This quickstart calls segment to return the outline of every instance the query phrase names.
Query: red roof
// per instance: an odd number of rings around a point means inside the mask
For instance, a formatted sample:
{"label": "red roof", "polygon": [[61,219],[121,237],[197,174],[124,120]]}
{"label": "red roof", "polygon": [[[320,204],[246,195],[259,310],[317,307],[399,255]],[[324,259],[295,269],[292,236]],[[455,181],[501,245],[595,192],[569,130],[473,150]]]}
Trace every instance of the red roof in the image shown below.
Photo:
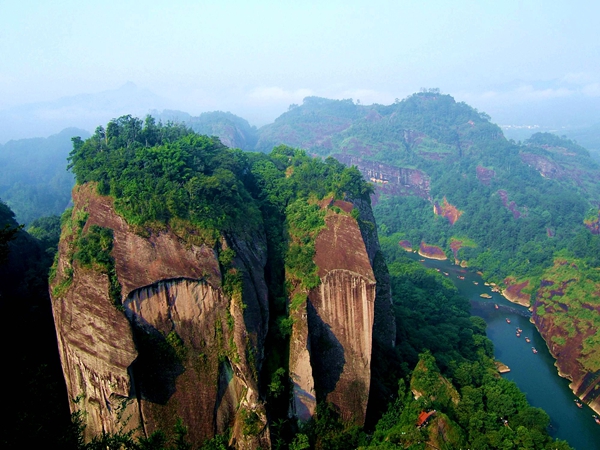
{"label": "red roof", "polygon": [[427,411],[422,411],[419,415],[418,419],[417,424],[418,427],[422,426],[436,411],[434,409],[433,411],[425,412]]}

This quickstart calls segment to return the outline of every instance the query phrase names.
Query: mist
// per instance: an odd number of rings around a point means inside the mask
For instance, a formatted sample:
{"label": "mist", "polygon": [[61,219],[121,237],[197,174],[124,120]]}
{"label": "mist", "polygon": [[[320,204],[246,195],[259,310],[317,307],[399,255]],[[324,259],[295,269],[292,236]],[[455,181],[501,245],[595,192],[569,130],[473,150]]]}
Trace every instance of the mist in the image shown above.
{"label": "mist", "polygon": [[81,3],[69,0],[55,4],[40,1],[6,2],[0,5],[0,51],[3,61],[0,71],[0,141],[53,134],[70,125],[90,130],[126,112],[142,116],[151,110],[176,109],[196,115],[206,111],[230,111],[260,128],[308,96],[387,104],[425,88],[436,88],[491,115],[493,121],[503,125],[581,126],[600,122],[600,33],[594,19],[600,15],[600,5],[584,1],[550,4],[539,1],[509,1],[496,5],[468,1],[446,2],[379,1],[371,2],[304,2],[300,5],[267,2],[179,2],[174,5],[151,1]]}

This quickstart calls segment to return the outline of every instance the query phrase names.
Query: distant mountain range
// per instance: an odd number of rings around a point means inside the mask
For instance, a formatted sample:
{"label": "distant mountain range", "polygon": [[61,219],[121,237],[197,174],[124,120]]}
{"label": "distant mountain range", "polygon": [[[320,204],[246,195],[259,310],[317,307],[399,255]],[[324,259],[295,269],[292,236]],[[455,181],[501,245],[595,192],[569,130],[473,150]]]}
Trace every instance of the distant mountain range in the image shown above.
{"label": "distant mountain range", "polygon": [[162,108],[168,106],[165,100],[148,90],[139,88],[133,83],[129,82],[117,89],[105,91],[93,94],[82,94],[69,97],[64,97],[54,101],[27,104],[0,111],[0,144],[13,139],[18,139],[49,136],[69,127],[75,127],[92,131],[99,125],[105,124],[113,118],[128,114],[144,117],[151,109]]}

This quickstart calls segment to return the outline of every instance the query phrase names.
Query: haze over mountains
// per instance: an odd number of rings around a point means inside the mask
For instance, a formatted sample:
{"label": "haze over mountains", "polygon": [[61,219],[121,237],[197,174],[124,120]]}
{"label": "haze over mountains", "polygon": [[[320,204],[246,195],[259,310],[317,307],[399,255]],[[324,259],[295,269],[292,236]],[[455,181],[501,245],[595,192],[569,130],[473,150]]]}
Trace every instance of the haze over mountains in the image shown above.
{"label": "haze over mountains", "polygon": [[93,93],[87,93],[61,98],[51,101],[31,103],[12,107],[8,109],[0,110],[0,120],[3,125],[0,129],[0,143],[4,143],[10,140],[39,137],[47,137],[69,127],[76,127],[92,132],[98,125],[125,114],[131,114],[143,117],[152,109],[167,107],[167,101],[147,89],[138,88],[134,83],[129,82],[116,89]]}
{"label": "haze over mountains", "polygon": [[[508,139],[525,140],[536,132],[549,132],[575,139],[595,156],[600,159],[600,86],[594,81],[573,76],[558,80],[528,82],[517,80],[483,90],[453,94],[457,101],[464,101],[491,116],[491,120],[500,126]],[[125,114],[143,117],[149,113],[164,120],[186,120],[210,109],[200,103],[193,109],[177,104],[180,103],[158,95],[131,82],[127,83],[116,89],[59,98],[52,101],[25,104],[0,110],[0,119],[4,126],[0,128],[0,144],[12,140],[36,137],[47,137],[69,127],[81,128],[91,133],[98,125]],[[301,103],[304,96],[319,95],[309,90],[291,93],[271,92],[270,96],[279,97],[278,102],[256,106],[247,98],[258,95],[256,91],[243,95],[237,101],[225,101],[227,109],[249,121],[252,125],[260,127],[273,121],[293,103]],[[395,99],[383,100],[373,92],[363,91],[363,99],[353,98],[356,103],[368,104],[375,101],[390,103]],[[244,148],[252,148],[249,142]]]}

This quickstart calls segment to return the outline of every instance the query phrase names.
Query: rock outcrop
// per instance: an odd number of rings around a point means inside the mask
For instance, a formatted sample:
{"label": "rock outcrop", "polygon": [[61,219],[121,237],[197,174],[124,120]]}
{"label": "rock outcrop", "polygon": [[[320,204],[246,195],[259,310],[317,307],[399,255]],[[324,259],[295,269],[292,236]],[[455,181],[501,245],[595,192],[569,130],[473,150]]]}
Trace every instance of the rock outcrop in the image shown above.
{"label": "rock outcrop", "polygon": [[[262,230],[248,230],[246,235],[225,234],[202,243],[195,236],[187,240],[181,231],[164,226],[158,231],[131,227],[115,210],[112,197],[99,195],[93,182],[73,189],[74,208],[62,234],[56,273],[51,284],[52,304],[64,375],[70,397],[78,399],[71,411],[85,411],[86,439],[104,432],[112,433],[130,430],[145,437],[160,429],[169,434],[181,423],[188,428],[187,438],[194,445],[232,429],[230,444],[237,448],[270,448],[267,413],[259,383],[269,319],[268,289],[266,280],[267,246]],[[371,381],[371,364],[374,342],[391,348],[395,342],[395,325],[392,312],[389,276],[379,247],[371,207],[365,200],[342,201],[325,200],[325,227],[316,235],[314,260],[321,284],[303,293],[303,303],[289,310],[293,320],[289,366],[292,397],[291,414],[303,422],[315,415],[317,399],[326,401],[339,411],[343,420],[364,424]],[[115,268],[107,270],[93,264],[83,264],[77,254],[79,242],[99,227],[110,230],[112,238],[111,257]]]}
{"label": "rock outcrop", "polygon": [[599,293],[600,284],[581,277],[577,264],[568,260],[557,258],[553,267],[547,270],[544,274],[532,306],[532,320],[546,342],[551,353],[556,360],[555,364],[561,376],[571,380],[570,387],[574,394],[600,414],[600,366],[598,362],[599,349],[597,343],[598,329],[597,318],[600,311]]}
{"label": "rock outcrop", "polygon": [[446,260],[447,258],[446,254],[444,253],[443,249],[438,246],[431,245],[424,243],[426,242],[421,242],[419,247],[418,254],[421,256],[432,259],[441,260]]}
{"label": "rock outcrop", "polygon": [[457,209],[456,206],[452,205],[448,202],[446,197],[444,196],[442,206],[435,200],[433,208],[435,214],[447,218],[451,225],[454,225],[458,219],[459,219],[463,212]]}
{"label": "rock outcrop", "polygon": [[362,158],[344,154],[334,154],[332,156],[341,162],[349,166],[355,165],[366,180],[373,182],[378,189],[378,192],[390,195],[411,196],[418,196],[424,199],[430,199],[430,177],[424,172],[420,170],[408,168],[398,167],[383,163],[370,161]]}
{"label": "rock outcrop", "polygon": [[[196,445],[231,427],[233,444],[240,449],[269,445],[265,411],[258,392],[258,374],[262,360],[262,350],[268,322],[267,291],[264,279],[253,275],[262,272],[266,259],[264,236],[255,235],[239,243],[236,238],[223,236],[218,246],[187,244],[168,229],[141,237],[114,210],[111,198],[96,195],[94,185],[75,187],[73,217],[87,217],[81,232],[82,236],[94,225],[112,229],[114,238],[112,252],[117,280],[121,287],[120,307],[115,305],[110,292],[110,277],[93,269],[85,268],[73,259],[71,246],[74,236],[63,230],[60,246],[56,277],[52,285],[52,303],[64,374],[70,397],[81,399],[71,409],[84,410],[87,438],[100,433],[132,429],[147,435],[158,429],[170,433],[179,418],[188,427],[188,439]],[[225,294],[217,247],[234,249],[236,255],[229,270],[236,272],[242,282],[239,292]],[[246,425],[250,422],[256,424],[251,431]]]}
{"label": "rock outcrop", "polygon": [[[384,345],[393,346],[395,339],[395,325],[391,311],[388,272],[378,267],[380,255],[376,237],[368,226],[360,226],[359,221],[368,221],[369,209],[357,199],[353,202],[337,201],[332,204],[341,209],[343,213],[335,213],[329,209],[325,219],[326,227],[318,234],[315,244],[316,252],[314,260],[318,268],[319,286],[309,291],[305,301],[292,312],[294,320],[291,340],[290,359],[290,373],[293,383],[292,411],[302,422],[314,415],[317,399],[326,401],[339,411],[343,419],[362,425],[365,419],[371,379],[371,363],[373,339],[381,341]],[[361,212],[357,221],[350,213],[354,208]]]}

